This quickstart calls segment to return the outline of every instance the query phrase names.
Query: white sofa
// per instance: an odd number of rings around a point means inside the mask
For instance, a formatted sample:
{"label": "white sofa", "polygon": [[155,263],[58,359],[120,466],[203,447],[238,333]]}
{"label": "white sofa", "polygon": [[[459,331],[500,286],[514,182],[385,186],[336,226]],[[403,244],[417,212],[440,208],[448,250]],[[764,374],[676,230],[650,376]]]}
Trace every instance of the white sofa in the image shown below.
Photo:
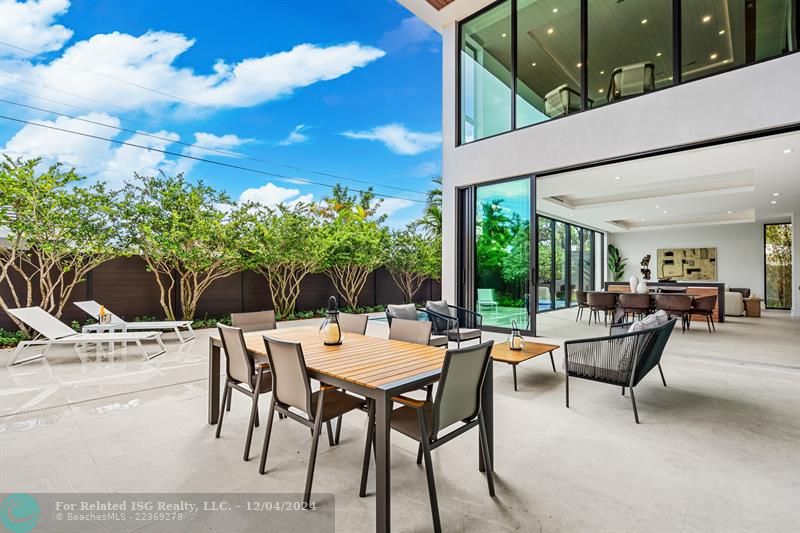
{"label": "white sofa", "polygon": [[725,291],[725,316],[743,316],[745,313],[745,308],[743,299],[743,295],[739,292]]}

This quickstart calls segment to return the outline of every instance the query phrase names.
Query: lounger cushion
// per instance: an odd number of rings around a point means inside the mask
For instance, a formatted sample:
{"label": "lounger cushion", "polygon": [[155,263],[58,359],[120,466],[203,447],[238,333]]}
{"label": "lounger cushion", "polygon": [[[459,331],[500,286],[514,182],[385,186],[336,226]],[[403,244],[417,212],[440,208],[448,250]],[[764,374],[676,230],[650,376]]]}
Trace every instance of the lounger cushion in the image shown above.
{"label": "lounger cushion", "polygon": [[387,310],[389,314],[393,318],[403,319],[410,320],[418,320],[417,314],[416,307],[414,304],[405,304],[401,305],[391,304],[387,306]]}

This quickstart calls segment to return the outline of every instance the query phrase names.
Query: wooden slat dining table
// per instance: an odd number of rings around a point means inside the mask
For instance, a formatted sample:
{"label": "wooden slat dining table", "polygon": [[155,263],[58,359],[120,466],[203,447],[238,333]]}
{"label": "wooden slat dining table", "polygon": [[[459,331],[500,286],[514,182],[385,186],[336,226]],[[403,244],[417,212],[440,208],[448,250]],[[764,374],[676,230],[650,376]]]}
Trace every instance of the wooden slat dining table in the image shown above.
{"label": "wooden slat dining table", "polygon": [[[266,358],[266,352],[263,336],[299,342],[303,348],[308,376],[319,381],[373,399],[376,406],[376,533],[390,532],[390,416],[393,406],[391,398],[400,394],[416,390],[438,380],[441,374],[445,351],[441,348],[348,333],[342,345],[326,346],[319,340],[317,328],[298,327],[244,333],[248,353],[257,358]],[[215,335],[209,339],[208,424],[216,424],[219,418],[220,400],[221,340]],[[492,365],[489,365],[482,397],[482,408],[485,419],[490,457],[494,465],[493,441]],[[484,471],[483,463],[478,453],[479,468]]]}

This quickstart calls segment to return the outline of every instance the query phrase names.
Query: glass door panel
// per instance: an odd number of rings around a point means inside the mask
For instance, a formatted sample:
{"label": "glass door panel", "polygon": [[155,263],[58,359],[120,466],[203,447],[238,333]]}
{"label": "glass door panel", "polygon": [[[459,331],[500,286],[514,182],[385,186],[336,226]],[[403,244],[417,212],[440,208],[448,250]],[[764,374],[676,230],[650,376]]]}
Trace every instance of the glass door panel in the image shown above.
{"label": "glass door panel", "polygon": [[568,238],[569,234],[568,225],[559,221],[555,221],[555,248],[554,253],[555,275],[554,286],[555,284],[555,306],[557,309],[566,307],[568,299],[568,291],[569,265],[567,259],[569,255],[568,242]]}
{"label": "glass door panel", "polygon": [[538,269],[537,298],[537,311],[546,311],[554,309],[555,305],[554,298],[555,292],[553,258],[554,236],[553,220],[545,217],[539,216],[538,221],[537,250]]}
{"label": "glass door panel", "polygon": [[515,180],[476,187],[475,218],[475,288],[475,310],[483,314],[483,326],[509,328],[514,320],[520,328],[529,328],[531,254],[530,241],[531,184],[529,178]]}
{"label": "glass door panel", "polygon": [[594,283],[595,268],[594,263],[594,232],[586,229],[582,229],[582,237],[583,255],[582,259],[583,267],[583,276],[582,291],[590,291],[595,290]]}

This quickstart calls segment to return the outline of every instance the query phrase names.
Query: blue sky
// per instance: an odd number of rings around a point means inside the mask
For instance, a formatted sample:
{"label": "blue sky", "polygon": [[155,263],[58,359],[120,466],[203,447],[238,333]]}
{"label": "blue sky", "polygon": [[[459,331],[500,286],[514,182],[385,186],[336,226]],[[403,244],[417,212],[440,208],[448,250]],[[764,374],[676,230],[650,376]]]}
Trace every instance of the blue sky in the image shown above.
{"label": "blue sky", "polygon": [[[0,118],[0,144],[7,155],[42,156],[47,162],[60,161],[92,179],[119,184],[136,172],[181,172],[225,190],[235,199],[242,197],[270,203],[323,198],[329,188],[308,181],[332,184],[338,181],[357,189],[367,185],[313,173],[317,171],[372,182],[377,192],[396,197],[384,201],[391,225],[400,226],[420,215],[424,193],[430,186],[430,177],[440,172],[441,84],[441,38],[393,0],[284,1],[252,2],[121,0],[49,0],[21,2],[0,0],[0,98],[78,118],[71,118],[0,101],[1,115],[153,148],[148,151]],[[166,150],[280,174],[290,179],[219,167],[156,152]],[[141,133],[119,131],[107,124]]]}

